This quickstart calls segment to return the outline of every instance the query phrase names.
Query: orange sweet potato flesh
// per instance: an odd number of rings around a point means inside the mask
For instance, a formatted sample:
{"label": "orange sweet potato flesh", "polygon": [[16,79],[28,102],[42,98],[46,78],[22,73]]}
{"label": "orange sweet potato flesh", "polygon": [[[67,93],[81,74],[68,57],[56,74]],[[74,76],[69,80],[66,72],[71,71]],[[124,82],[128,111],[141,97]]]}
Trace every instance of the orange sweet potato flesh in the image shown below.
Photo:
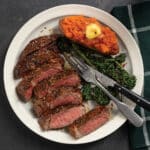
{"label": "orange sweet potato flesh", "polygon": [[[118,40],[116,35],[114,31],[113,31],[108,27],[102,24],[94,18],[87,17],[83,16],[67,16],[60,20],[59,25],[62,32],[66,37],[75,42],[85,46],[96,50],[105,55],[114,55],[118,53],[119,51]],[[88,39],[85,34],[86,29],[87,25],[91,24],[92,23],[93,23],[97,25],[101,28],[102,33],[95,38],[91,39]]]}

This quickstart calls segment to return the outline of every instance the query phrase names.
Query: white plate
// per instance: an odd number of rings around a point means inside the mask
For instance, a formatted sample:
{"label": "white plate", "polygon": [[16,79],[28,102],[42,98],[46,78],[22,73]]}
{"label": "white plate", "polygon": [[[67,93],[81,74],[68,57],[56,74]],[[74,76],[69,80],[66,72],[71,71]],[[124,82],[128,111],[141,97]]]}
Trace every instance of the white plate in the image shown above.
{"label": "white plate", "polygon": [[[121,39],[120,44],[121,49],[125,49],[128,55],[127,64],[128,62],[127,69],[136,75],[137,80],[135,88],[133,89],[136,93],[141,94],[142,89],[143,85],[143,65],[141,56],[140,51],[135,41],[131,35],[128,31],[119,21],[109,14],[99,9],[84,5],[79,5],[73,4],[71,5],[65,5],[54,7],[42,12],[29,20],[18,32],[12,41],[7,52],[4,65],[4,83],[7,96],[10,104],[13,110],[21,121],[30,129],[34,132],[42,137],[52,141],[55,141],[60,143],[73,144],[77,144],[86,143],[98,140],[103,138],[109,135],[119,128],[126,120],[117,110],[113,112],[112,118],[104,125],[94,132],[80,139],[76,140],[72,138],[69,134],[62,130],[56,131],[51,131],[43,132],[40,128],[36,118],[32,115],[30,103],[24,103],[20,101],[16,94],[15,89],[19,81],[14,80],[13,75],[13,70],[16,63],[21,52],[25,46],[30,40],[34,38],[48,33],[53,31],[50,29],[55,29],[56,32],[58,27],[58,22],[61,17],[68,15],[84,15],[97,18],[99,20],[113,29]],[[131,108],[135,108],[135,104],[129,102]]]}

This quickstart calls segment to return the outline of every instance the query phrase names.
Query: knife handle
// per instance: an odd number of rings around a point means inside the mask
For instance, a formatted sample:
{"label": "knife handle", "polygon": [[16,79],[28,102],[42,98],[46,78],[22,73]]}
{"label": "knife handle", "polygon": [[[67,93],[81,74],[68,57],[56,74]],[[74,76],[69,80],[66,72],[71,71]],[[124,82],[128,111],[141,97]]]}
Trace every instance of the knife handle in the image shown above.
{"label": "knife handle", "polygon": [[114,87],[122,94],[133,101],[134,102],[140,106],[148,110],[149,112],[150,110],[150,101],[147,100],[141,96],[130,90],[118,84],[115,84]]}

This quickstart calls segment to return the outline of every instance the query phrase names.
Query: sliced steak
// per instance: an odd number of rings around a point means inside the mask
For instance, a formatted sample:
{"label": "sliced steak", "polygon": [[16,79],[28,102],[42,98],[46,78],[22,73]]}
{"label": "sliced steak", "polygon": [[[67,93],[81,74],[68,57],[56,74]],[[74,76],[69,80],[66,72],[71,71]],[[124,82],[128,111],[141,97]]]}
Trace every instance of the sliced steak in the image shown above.
{"label": "sliced steak", "polygon": [[48,110],[55,108],[62,105],[75,104],[81,104],[82,100],[82,95],[80,90],[75,88],[69,87],[62,87],[60,88],[55,90],[48,94],[45,98],[39,99],[34,101],[33,105],[33,109],[37,117],[39,117],[45,112]]}
{"label": "sliced steak", "polygon": [[16,88],[16,91],[18,95],[21,99],[26,101],[30,100],[30,99],[32,95],[33,87],[31,83],[31,80],[33,79],[25,79],[21,81]]}
{"label": "sliced steak", "polygon": [[62,106],[55,108],[57,109],[51,110],[43,115],[39,120],[39,123],[42,129],[44,130],[55,129],[59,129],[65,127],[69,125],[74,121],[80,117],[85,113],[85,109],[82,105],[79,105],[75,106]]}
{"label": "sliced steak", "polygon": [[26,76],[32,71],[36,69],[41,67],[44,64],[52,64],[58,62],[63,65],[64,64],[64,60],[63,59],[59,54],[59,53],[53,50],[48,50],[47,48],[43,48],[39,50],[26,56],[26,57],[18,62],[14,70],[14,76],[16,79],[19,78]]}
{"label": "sliced steak", "polygon": [[27,46],[25,48],[22,53],[20,57],[20,60],[24,58],[28,55],[36,51],[41,49],[42,48],[46,47],[52,50],[53,49],[57,50],[55,49],[57,49],[56,44],[56,42],[57,38],[61,35],[56,34],[52,34],[54,35],[46,36],[38,37],[38,38],[31,40]]}
{"label": "sliced steak", "polygon": [[53,76],[55,77],[50,79],[51,85],[51,87],[56,88],[63,86],[71,86],[75,87],[79,85],[80,85],[80,78],[78,74],[73,70],[65,70],[67,71],[63,71],[65,72],[61,74],[61,73],[57,75],[59,76]]}
{"label": "sliced steak", "polygon": [[66,70],[62,72],[61,72],[58,74],[52,77],[51,77],[45,81],[43,83],[43,81],[38,84],[34,89],[34,94],[36,98],[41,98],[47,95],[48,92],[51,93],[51,90],[64,86],[68,87],[66,86],[77,87],[79,84],[80,86],[80,78],[76,72],[72,70]]}
{"label": "sliced steak", "polygon": [[38,69],[33,72],[28,76],[22,80],[19,84],[16,89],[17,89],[17,92],[20,97],[26,101],[30,100],[30,99],[32,95],[33,88],[41,81],[47,78],[56,74],[61,71],[62,71],[62,65],[59,63],[55,63],[57,64],[49,65],[45,65],[41,67],[43,68]]}
{"label": "sliced steak", "polygon": [[40,99],[45,97],[48,93],[49,85],[50,87],[48,79],[46,79],[42,81],[37,84],[37,85],[33,90],[34,95],[35,99]]}
{"label": "sliced steak", "polygon": [[108,108],[100,106],[97,106],[97,107],[85,114],[74,122],[68,127],[69,132],[73,137],[78,138],[79,138],[88,134],[97,129],[101,126],[108,121],[110,115],[109,110]]}

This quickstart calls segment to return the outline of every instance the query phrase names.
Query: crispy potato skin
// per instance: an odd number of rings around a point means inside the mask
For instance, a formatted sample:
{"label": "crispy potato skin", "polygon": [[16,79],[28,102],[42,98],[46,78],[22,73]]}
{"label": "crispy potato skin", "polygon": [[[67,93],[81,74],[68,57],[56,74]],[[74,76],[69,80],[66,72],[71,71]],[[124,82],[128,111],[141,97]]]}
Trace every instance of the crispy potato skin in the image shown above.
{"label": "crispy potato skin", "polygon": [[[60,29],[65,36],[70,39],[87,47],[95,49],[101,53],[105,55],[114,55],[118,53],[119,51],[118,40],[116,34],[108,27],[102,24],[94,18],[87,17],[83,16],[67,16],[60,20],[59,24],[60,28]],[[102,32],[100,35],[95,38],[91,39],[86,38],[86,37],[85,33],[87,25],[91,24],[92,23],[93,23],[97,25],[101,28]]]}

